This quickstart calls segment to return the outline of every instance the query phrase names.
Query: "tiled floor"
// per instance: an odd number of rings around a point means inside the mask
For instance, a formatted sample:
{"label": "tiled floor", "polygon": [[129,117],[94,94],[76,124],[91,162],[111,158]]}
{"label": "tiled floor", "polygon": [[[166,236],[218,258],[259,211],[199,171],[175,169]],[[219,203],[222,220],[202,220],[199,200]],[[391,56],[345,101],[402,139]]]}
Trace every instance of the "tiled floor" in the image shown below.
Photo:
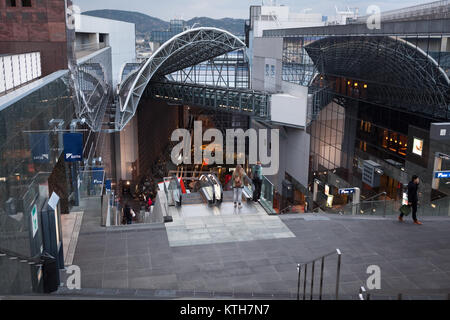
{"label": "tiled floor", "polygon": [[173,218],[173,222],[166,225],[167,233],[170,247],[220,243],[269,239],[291,238],[295,236],[286,226],[278,216],[268,216],[264,210],[257,204],[251,203],[244,203],[242,209],[234,208],[233,203],[229,202],[225,202],[218,206],[208,206],[204,204],[200,204],[184,205],[180,208],[170,207],[171,214]]}
{"label": "tiled floor", "polygon": [[[171,224],[119,229],[113,232],[94,227],[93,223],[99,221],[95,203],[89,202],[85,212],[73,264],[80,266],[82,277],[81,284],[83,288],[162,290],[185,290],[264,294],[295,293],[297,286],[296,263],[307,261],[338,248],[342,251],[342,261],[340,289],[343,295],[355,295],[368,278],[367,266],[375,264],[381,267],[381,289],[399,291],[410,289],[450,289],[450,219],[435,220],[425,217],[423,226],[412,225],[411,221],[401,224],[393,219],[359,219],[330,216],[321,221],[307,215],[282,216],[281,220],[296,237],[269,239],[176,246],[172,246],[165,226],[171,229]],[[334,292],[336,265],[336,259],[330,257],[325,266],[324,292],[330,294]],[[221,218],[219,225],[227,218],[241,218],[228,211],[225,203],[224,209],[229,215],[218,216],[207,215],[211,218]],[[208,217],[199,210],[193,210],[194,220]],[[262,233],[271,228],[263,218],[265,227],[260,229]]]}
{"label": "tiled floor", "polygon": [[78,211],[76,212],[72,212],[68,215],[61,215],[61,225],[63,237],[63,241],[64,263],[66,265],[71,265],[73,261],[74,256],[82,221],[83,215],[83,211]]}

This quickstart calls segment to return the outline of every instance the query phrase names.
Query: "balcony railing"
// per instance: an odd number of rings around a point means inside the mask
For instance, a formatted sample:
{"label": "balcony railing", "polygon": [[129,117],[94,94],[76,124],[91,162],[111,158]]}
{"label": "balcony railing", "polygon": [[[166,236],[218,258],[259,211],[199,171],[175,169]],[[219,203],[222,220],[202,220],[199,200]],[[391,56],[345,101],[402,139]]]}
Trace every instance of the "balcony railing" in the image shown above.
{"label": "balcony railing", "polygon": [[76,59],[79,59],[94,52],[104,48],[106,47],[106,43],[86,43],[84,44],[75,44],[75,53]]}
{"label": "balcony railing", "polygon": [[41,59],[40,52],[30,52],[32,53],[27,53],[11,55],[0,55],[0,96],[14,90],[19,87],[36,79],[41,76]]}

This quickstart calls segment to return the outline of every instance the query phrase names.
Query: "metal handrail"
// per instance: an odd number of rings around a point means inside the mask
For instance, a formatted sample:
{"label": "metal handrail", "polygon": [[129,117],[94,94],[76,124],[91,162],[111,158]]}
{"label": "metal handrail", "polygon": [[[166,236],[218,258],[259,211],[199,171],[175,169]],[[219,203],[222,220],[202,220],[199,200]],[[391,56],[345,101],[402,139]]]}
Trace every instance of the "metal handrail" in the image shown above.
{"label": "metal handrail", "polygon": [[374,196],[367,198],[369,199],[364,199],[363,202],[365,202],[373,199],[380,196],[381,195],[387,195],[387,194],[386,192],[382,192]]}
{"label": "metal handrail", "polygon": [[33,257],[26,257],[20,254],[10,250],[0,247],[0,257],[9,257],[10,260],[17,260],[22,263],[27,263],[30,265],[42,266],[43,262],[39,254]]}
{"label": "metal handrail", "polygon": [[322,300],[323,288],[323,278],[324,274],[325,258],[333,255],[337,254],[338,258],[337,263],[337,270],[336,279],[335,296],[337,301],[339,298],[340,273],[341,267],[341,258],[342,254],[339,248],[335,250],[318,258],[317,258],[305,263],[297,264],[298,279],[297,288],[297,300],[300,300],[301,280],[301,276],[302,268],[304,269],[303,292],[303,300],[306,300],[306,284],[308,272],[308,264],[312,264],[311,275],[310,296],[310,300],[314,299],[313,298],[314,290],[314,278],[315,266],[316,262],[321,261],[320,276],[319,300]]}
{"label": "metal handrail", "polygon": [[450,300],[450,288],[438,289],[413,289],[401,290],[402,292],[395,291],[391,290],[376,290],[369,291],[362,285],[359,290],[358,299],[361,300],[371,300],[373,295],[389,295],[396,296],[398,300],[402,300],[407,295],[436,295],[434,294],[443,295],[447,295],[447,300]]}

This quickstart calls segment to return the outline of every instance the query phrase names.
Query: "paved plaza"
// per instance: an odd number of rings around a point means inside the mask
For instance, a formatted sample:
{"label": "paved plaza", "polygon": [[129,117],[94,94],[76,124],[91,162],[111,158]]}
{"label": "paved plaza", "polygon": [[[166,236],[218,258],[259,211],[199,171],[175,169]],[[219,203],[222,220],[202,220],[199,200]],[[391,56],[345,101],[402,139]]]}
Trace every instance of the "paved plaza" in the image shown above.
{"label": "paved plaza", "polygon": [[[233,208],[224,203],[224,212],[230,213],[222,216],[204,215],[200,210],[196,210],[198,216],[174,217],[174,223],[111,228],[107,230],[93,226],[95,219],[89,218],[96,214],[95,206],[88,206],[85,211],[73,263],[81,267],[83,288],[108,289],[134,289],[196,291],[213,291],[227,293],[284,294],[294,296],[297,289],[297,277],[296,264],[308,261],[338,248],[342,251],[341,292],[343,296],[355,296],[360,286],[366,283],[368,265],[380,265],[382,290],[399,292],[413,289],[450,291],[450,220],[445,218],[425,218],[423,226],[415,226],[410,220],[402,224],[390,218],[357,218],[328,215],[291,215],[254,218],[259,216],[259,208],[247,207],[239,214],[234,214]],[[223,242],[212,239],[215,231],[230,230],[228,217],[241,220],[232,220],[232,228],[243,231],[245,235],[253,234],[252,230],[270,238],[264,239],[256,237],[249,239],[231,231],[232,237]],[[324,287],[325,293],[332,294],[335,288],[336,258],[331,258],[326,262]],[[209,237],[180,239],[176,234],[189,232],[190,220],[196,221],[194,230],[201,229],[204,222]],[[272,236],[282,229],[285,235],[279,238]],[[215,226],[208,226],[208,219],[219,218],[214,220]],[[270,220],[280,230],[273,232]],[[181,231],[176,230],[180,225],[187,229]],[[246,221],[245,214],[252,219]],[[252,223],[258,226],[252,229]],[[242,224],[241,229],[235,224]]]}
{"label": "paved plaza", "polygon": [[252,203],[245,204],[241,209],[235,208],[232,202],[225,202],[218,206],[208,206],[204,204],[200,204],[184,205],[180,208],[170,207],[170,213],[173,218],[173,222],[166,224],[167,236],[171,247],[246,241],[272,239],[290,238],[295,236],[281,220],[278,216],[269,216],[260,205],[256,205]]}

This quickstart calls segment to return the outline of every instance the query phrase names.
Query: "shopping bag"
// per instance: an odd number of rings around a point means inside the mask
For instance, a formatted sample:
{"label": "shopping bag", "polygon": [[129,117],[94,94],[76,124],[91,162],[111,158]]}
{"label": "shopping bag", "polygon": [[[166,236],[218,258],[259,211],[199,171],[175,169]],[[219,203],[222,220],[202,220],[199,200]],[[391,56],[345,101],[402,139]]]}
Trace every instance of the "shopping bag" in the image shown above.
{"label": "shopping bag", "polygon": [[411,211],[411,207],[408,205],[403,205],[400,207],[400,211],[404,216],[408,216],[409,215]]}

